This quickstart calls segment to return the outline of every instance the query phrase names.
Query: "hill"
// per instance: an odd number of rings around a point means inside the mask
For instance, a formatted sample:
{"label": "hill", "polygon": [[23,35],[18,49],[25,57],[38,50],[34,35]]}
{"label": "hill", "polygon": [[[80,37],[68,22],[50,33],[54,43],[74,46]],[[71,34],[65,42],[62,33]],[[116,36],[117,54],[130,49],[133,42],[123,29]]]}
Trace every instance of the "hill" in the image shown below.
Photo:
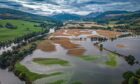
{"label": "hill", "polygon": [[29,33],[34,32],[38,32],[42,31],[42,28],[36,25],[39,25],[40,23],[26,21],[20,20],[0,20],[0,41],[3,41],[12,40],[18,37],[20,37]]}
{"label": "hill", "polygon": [[43,16],[32,14],[25,12],[20,11],[7,8],[0,8],[0,41],[3,41],[12,40],[18,37],[20,37],[29,33],[35,32],[39,32],[42,31],[43,28],[48,29],[55,26],[61,26],[62,24],[61,22],[53,20],[54,19],[44,16]]}
{"label": "hill", "polygon": [[58,14],[50,16],[52,18],[58,21],[62,21],[63,23],[63,21],[74,20],[79,20],[83,17],[82,16],[74,14],[65,13],[62,13]]}
{"label": "hill", "polygon": [[96,21],[95,20],[97,21],[101,19],[107,18],[111,18],[115,16],[120,16],[118,15],[129,13],[128,11],[108,11],[106,12],[93,12],[87,15],[81,16],[81,15],[66,13],[62,13],[50,16],[50,18],[52,18],[58,21],[62,21],[62,22],[70,20],[79,21],[79,20],[83,20],[90,21],[88,20],[92,21]]}
{"label": "hill", "polygon": [[124,12],[112,14],[113,13],[106,12],[94,18],[92,18],[92,20],[98,22],[96,23],[105,24],[110,24],[108,25],[112,24],[115,24],[116,29],[117,28],[126,29],[130,29],[139,31],[140,30],[139,25],[140,27],[140,11],[137,11],[133,12]]}
{"label": "hill", "polygon": [[56,25],[55,24],[59,25],[62,24],[58,21],[54,20],[51,18],[46,16],[42,16],[38,15],[25,12],[17,10],[6,8],[0,8],[0,19],[13,19],[24,20],[36,22],[47,22],[49,25],[49,23],[52,24]]}
{"label": "hill", "polygon": [[128,11],[105,11],[107,12],[102,12],[92,13],[88,14],[84,20],[97,21],[101,23],[102,21],[104,24],[104,20],[105,22],[106,20],[117,16],[121,16],[121,15],[129,13]]}

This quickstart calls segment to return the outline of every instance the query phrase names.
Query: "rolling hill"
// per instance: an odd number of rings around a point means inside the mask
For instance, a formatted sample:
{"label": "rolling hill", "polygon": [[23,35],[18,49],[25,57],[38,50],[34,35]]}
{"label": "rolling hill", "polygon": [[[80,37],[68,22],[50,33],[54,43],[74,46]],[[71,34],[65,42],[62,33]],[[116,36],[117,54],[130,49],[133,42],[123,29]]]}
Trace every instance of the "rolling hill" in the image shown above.
{"label": "rolling hill", "polygon": [[113,14],[109,12],[102,13],[102,14],[94,18],[91,18],[90,20],[98,22],[96,23],[105,24],[112,24],[112,23],[116,25],[117,28],[121,28],[122,30],[122,28],[126,29],[130,29],[140,31],[140,27],[139,29],[140,23],[140,11],[136,11],[134,12],[125,12],[117,13]]}
{"label": "rolling hill", "polygon": [[[34,26],[37,25],[41,24],[39,23],[34,22],[19,20],[0,20],[0,41],[3,41],[12,40],[18,37],[20,37],[29,33],[34,32],[38,32],[42,31],[42,28],[38,26]],[[9,23],[10,26],[9,27],[7,26]]]}
{"label": "rolling hill", "polygon": [[46,16],[42,16],[28,13],[20,11],[7,8],[0,8],[0,41],[3,41],[12,40],[18,37],[20,37],[29,33],[34,32],[38,32],[42,31],[42,28],[48,28],[46,29],[56,26],[61,26],[62,23],[58,21],[53,20],[53,19]]}
{"label": "rolling hill", "polygon": [[62,21],[63,23],[63,21],[74,20],[79,20],[83,17],[82,16],[74,14],[65,13],[62,13],[58,14],[50,16],[52,18],[58,21]]}
{"label": "rolling hill", "polygon": [[52,18],[46,16],[42,16],[29,13],[17,10],[6,8],[0,8],[0,19],[15,19],[24,20],[36,22],[47,22],[51,24],[53,23],[54,24],[58,24],[56,23],[60,24],[60,22],[52,19]]}

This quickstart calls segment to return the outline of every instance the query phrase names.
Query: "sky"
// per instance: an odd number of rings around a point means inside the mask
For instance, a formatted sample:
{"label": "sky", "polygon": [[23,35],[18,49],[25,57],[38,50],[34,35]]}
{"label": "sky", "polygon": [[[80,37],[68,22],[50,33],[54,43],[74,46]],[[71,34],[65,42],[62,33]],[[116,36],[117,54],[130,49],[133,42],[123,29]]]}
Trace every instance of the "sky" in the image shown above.
{"label": "sky", "polygon": [[140,0],[0,0],[0,7],[5,7],[15,9],[32,13],[37,14],[43,15],[47,16],[61,13],[68,13],[82,15],[86,15],[93,12],[100,12],[116,10],[120,10],[133,11],[140,10]]}

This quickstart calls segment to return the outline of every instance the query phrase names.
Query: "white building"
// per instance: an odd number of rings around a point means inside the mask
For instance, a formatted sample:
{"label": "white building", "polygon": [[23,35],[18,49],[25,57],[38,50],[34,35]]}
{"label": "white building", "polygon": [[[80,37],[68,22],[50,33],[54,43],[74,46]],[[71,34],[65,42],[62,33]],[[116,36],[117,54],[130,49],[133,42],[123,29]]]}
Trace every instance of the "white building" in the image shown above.
{"label": "white building", "polygon": [[49,32],[50,33],[54,33],[55,32],[55,28],[51,28]]}

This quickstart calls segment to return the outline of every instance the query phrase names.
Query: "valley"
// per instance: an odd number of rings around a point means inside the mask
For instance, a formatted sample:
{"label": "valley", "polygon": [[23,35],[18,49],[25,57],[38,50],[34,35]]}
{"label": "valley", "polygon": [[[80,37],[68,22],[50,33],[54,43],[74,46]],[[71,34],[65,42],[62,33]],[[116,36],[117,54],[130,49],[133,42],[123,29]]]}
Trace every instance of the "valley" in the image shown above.
{"label": "valley", "polygon": [[[127,34],[125,33],[106,30],[102,30],[98,29],[99,30],[91,29],[73,29],[69,28],[71,29],[63,29],[57,30],[53,33],[46,37],[45,36],[43,41],[38,43],[38,47],[32,54],[25,57],[21,62],[17,63],[15,68],[19,69],[20,72],[25,73],[23,72],[28,72],[26,76],[31,80],[33,84],[52,84],[54,83],[59,84],[59,82],[61,82],[60,84],[73,84],[77,83],[79,84],[96,83],[100,84],[104,83],[108,83],[109,84],[113,82],[116,84],[123,82],[123,74],[127,71],[134,71],[138,69],[139,64],[135,63],[133,65],[129,64],[129,61],[126,61],[126,57],[120,56],[114,53],[112,53],[113,51],[121,54],[127,56],[131,55],[135,56],[136,60],[134,61],[139,61],[139,56],[138,51],[136,51],[135,50],[139,49],[139,46],[133,48],[134,50],[135,52],[132,53],[131,50],[129,51],[130,46],[128,45],[130,42],[134,45],[140,41],[138,36],[130,36],[122,38],[119,38],[119,36]],[[102,47],[98,47],[94,44],[97,44],[99,41],[98,45],[103,44],[103,47],[108,49],[112,51],[112,52],[105,50],[100,48]],[[110,75],[106,73],[113,73],[107,78],[105,80],[104,77]],[[128,44],[120,43],[123,42],[126,40]],[[122,51],[129,52],[131,53],[121,53]],[[110,40],[113,38],[117,38],[112,41]],[[125,47],[120,47],[121,45],[125,45]],[[110,79],[113,81],[105,81],[108,80]],[[107,34],[110,33],[111,37]],[[36,77],[34,78],[32,80],[32,77]],[[80,76],[85,75],[82,77]],[[102,81],[99,80],[103,79]],[[20,68],[17,67],[20,66]],[[132,42],[130,41],[133,40]]]}
{"label": "valley", "polygon": [[[140,47],[139,25],[140,21],[139,11],[135,11],[131,12],[118,10],[101,12],[92,12],[87,15],[80,15],[69,13],[54,13],[54,15],[47,16],[43,15],[35,14],[7,8],[0,8],[0,84],[140,84],[140,57],[139,53]],[[31,12],[34,9],[30,9]]]}

